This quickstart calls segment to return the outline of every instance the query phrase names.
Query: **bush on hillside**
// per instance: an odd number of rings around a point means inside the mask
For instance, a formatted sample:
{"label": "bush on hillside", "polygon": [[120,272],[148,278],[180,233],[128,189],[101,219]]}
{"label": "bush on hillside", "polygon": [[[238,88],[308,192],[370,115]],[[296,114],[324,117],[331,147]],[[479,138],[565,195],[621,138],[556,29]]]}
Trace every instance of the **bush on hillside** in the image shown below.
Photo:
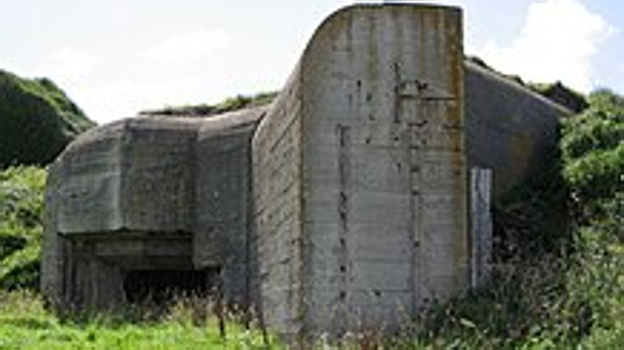
{"label": "bush on hillside", "polygon": [[592,329],[587,341],[588,346],[599,348],[621,348],[624,343],[624,288],[624,98],[608,90],[599,90],[589,96],[590,107],[582,114],[566,122],[562,147],[565,160],[564,175],[570,188],[575,209],[573,216],[577,225],[576,234],[576,253],[572,260],[574,264],[569,275],[570,300],[586,304]]}
{"label": "bush on hillside", "polygon": [[598,213],[604,201],[609,201],[624,190],[624,98],[608,90],[599,90],[589,96],[590,107],[580,115],[571,119],[565,124],[562,148],[565,164],[564,175],[572,191],[573,198],[578,209],[582,211],[582,216],[587,219]]}
{"label": "bush on hillside", "polygon": [[78,106],[70,100],[64,92],[49,79],[42,79],[30,80],[21,78],[11,73],[0,70],[0,170],[9,166],[24,165],[40,165],[50,163],[75,136],[94,126],[93,122],[89,120]]}

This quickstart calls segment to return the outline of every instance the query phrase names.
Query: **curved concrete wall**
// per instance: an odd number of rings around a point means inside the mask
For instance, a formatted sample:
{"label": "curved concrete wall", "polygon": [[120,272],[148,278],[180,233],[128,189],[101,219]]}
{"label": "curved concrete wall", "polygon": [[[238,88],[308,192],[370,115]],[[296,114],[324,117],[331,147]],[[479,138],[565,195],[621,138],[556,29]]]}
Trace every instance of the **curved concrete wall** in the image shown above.
{"label": "curved concrete wall", "polygon": [[406,318],[433,300],[443,300],[463,290],[467,282],[467,263],[465,165],[463,150],[463,67],[460,11],[452,8],[430,6],[390,5],[386,6],[354,6],[335,13],[317,30],[289,81],[267,116],[261,123],[253,141],[254,215],[256,242],[260,272],[258,284],[261,291],[263,312],[267,322],[282,333],[294,336],[310,336],[323,332],[334,334],[382,325],[395,329],[407,322]]}

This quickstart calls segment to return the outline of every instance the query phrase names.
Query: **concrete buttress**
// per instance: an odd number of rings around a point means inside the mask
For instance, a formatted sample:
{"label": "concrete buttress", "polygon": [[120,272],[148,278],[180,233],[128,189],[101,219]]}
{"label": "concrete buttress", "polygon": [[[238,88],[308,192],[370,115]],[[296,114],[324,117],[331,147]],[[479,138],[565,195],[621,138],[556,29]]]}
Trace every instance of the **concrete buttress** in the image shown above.
{"label": "concrete buttress", "polygon": [[378,6],[353,6],[334,14],[321,25],[308,45],[289,81],[260,125],[253,139],[253,206],[255,243],[258,255],[261,307],[267,323],[295,340],[324,333],[339,335],[344,332],[383,327],[397,329],[428,303],[445,300],[465,289],[468,281],[468,256],[466,230],[466,164],[464,152],[462,31],[460,10],[454,8],[431,6],[396,5]]}

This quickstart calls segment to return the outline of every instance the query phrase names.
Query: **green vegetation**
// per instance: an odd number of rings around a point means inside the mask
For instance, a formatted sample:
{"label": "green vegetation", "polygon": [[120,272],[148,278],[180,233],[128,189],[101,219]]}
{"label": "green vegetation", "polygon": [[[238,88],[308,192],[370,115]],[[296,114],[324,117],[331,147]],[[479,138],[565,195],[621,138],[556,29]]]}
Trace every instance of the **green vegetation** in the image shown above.
{"label": "green vegetation", "polygon": [[[425,317],[425,332],[420,336],[428,348],[479,349],[624,349],[624,132],[624,98],[608,91],[598,91],[588,96],[589,108],[564,123],[561,145],[561,159],[537,179],[533,179],[519,189],[495,212],[497,241],[495,261],[497,268],[490,284],[454,302],[436,308]],[[557,224],[557,217],[565,213],[566,225]],[[567,205],[559,200],[567,198]]]}
{"label": "green vegetation", "polygon": [[243,327],[231,316],[220,318],[213,314],[197,314],[197,310],[210,308],[197,300],[185,299],[174,304],[164,313],[157,318],[145,313],[141,314],[136,311],[130,320],[104,315],[62,318],[52,314],[44,309],[38,297],[30,293],[24,292],[4,293],[0,290],[0,350],[5,350],[106,349],[207,349],[220,349],[245,350],[277,348],[273,339],[269,339],[252,327],[248,328]]}
{"label": "green vegetation", "polygon": [[67,143],[76,136],[94,125],[77,106],[68,98],[66,94],[49,79],[27,80],[5,71],[0,70],[0,169],[15,165],[33,164],[42,165],[51,162],[63,149]]}
{"label": "green vegetation", "polygon": [[582,213],[585,219],[591,219],[604,204],[623,194],[624,189],[624,99],[606,90],[593,93],[589,97],[591,107],[577,117],[570,120],[565,126],[565,135],[562,141],[563,156],[566,164],[565,175],[573,191],[573,197],[580,210],[590,210]]}
{"label": "green vegetation", "polygon": [[32,166],[10,168],[0,173],[0,289],[14,290],[20,288],[30,288],[34,289],[38,288],[39,270],[39,261],[43,220],[43,199],[46,177],[46,170]]}
{"label": "green vegetation", "polygon": [[141,112],[142,115],[162,115],[188,117],[205,117],[238,110],[266,105],[271,103],[279,92],[264,92],[250,96],[240,95],[235,97],[229,98],[215,105],[205,104],[190,106],[168,107],[158,110],[150,110]]}
{"label": "green vegetation", "polygon": [[530,88],[547,98],[567,108],[574,113],[580,113],[586,109],[589,105],[584,96],[580,93],[564,85],[560,82],[550,84],[536,83],[529,84]]}
{"label": "green vegetation", "polygon": [[576,228],[576,252],[572,258],[573,267],[569,276],[569,289],[573,299],[584,303],[590,317],[591,329],[586,340],[587,344],[598,349],[624,349],[624,98],[604,89],[594,93],[589,96],[590,109],[566,123],[562,146],[566,166],[564,173],[571,190]]}

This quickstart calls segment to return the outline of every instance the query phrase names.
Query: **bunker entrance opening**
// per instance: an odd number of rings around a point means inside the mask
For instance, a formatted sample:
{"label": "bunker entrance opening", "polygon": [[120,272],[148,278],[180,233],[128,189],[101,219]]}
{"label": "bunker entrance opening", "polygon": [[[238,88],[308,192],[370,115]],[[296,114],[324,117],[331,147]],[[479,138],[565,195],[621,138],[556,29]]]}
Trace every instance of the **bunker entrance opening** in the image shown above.
{"label": "bunker entrance opening", "polygon": [[123,288],[127,302],[140,304],[145,303],[164,304],[173,301],[177,298],[192,297],[197,297],[204,298],[215,294],[217,290],[218,284],[219,268],[197,270],[190,269],[176,270],[129,270],[124,273],[123,282]]}

